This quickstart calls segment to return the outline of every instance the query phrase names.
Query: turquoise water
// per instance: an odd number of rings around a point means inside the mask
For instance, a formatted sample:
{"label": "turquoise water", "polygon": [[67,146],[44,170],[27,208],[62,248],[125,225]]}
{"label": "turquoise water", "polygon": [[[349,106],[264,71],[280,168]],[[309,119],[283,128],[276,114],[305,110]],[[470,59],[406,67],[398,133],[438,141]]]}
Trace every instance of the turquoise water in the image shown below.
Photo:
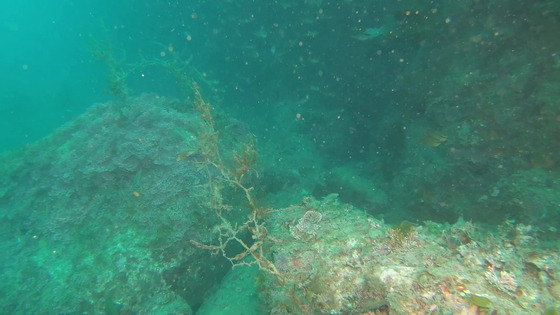
{"label": "turquoise water", "polygon": [[[452,306],[442,299],[408,311],[382,277],[362,281],[373,287],[344,295],[323,288],[336,282],[326,275],[338,262],[376,275],[384,270],[358,261],[415,250],[426,258],[432,249],[417,244],[437,242],[458,265],[473,264],[464,273],[480,280],[471,292],[492,298],[497,312],[516,312],[508,298],[538,314],[559,304],[560,284],[558,267],[560,100],[560,6],[556,1],[466,0],[437,3],[421,1],[124,1],[13,1],[0,4],[0,93],[0,206],[3,276],[1,308],[5,314],[120,313],[322,313],[339,314],[425,312],[433,303],[442,315],[480,307],[469,294],[457,289],[453,292],[465,306]],[[256,262],[262,269],[226,274],[245,259]],[[305,263],[310,244],[329,261]],[[419,241],[402,236],[403,222],[411,222]],[[354,254],[343,246],[370,242],[359,237],[373,240]],[[323,214],[306,223],[304,210]],[[347,216],[355,216],[361,228],[351,229]],[[500,283],[515,274],[515,287]],[[339,224],[340,235],[323,233]],[[217,244],[235,235],[231,245]],[[309,200],[327,198],[322,206]],[[394,261],[376,258],[380,266]],[[406,266],[417,266],[399,255]],[[464,284],[459,278],[450,287]],[[240,261],[231,258],[246,253]]]}

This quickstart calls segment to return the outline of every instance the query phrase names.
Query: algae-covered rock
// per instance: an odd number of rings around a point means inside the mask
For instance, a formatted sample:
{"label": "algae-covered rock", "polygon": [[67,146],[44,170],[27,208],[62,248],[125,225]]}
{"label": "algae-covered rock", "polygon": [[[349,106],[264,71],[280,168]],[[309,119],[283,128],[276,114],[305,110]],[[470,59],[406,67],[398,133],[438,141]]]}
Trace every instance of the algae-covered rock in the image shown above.
{"label": "algae-covered rock", "polygon": [[[467,314],[477,309],[481,311],[517,314],[541,314],[544,310],[541,303],[535,303],[533,298],[537,296],[544,301],[552,303],[555,299],[523,265],[517,263],[525,249],[519,246],[515,252],[505,244],[492,242],[492,234],[469,222],[460,221],[452,226],[429,222],[428,226],[406,222],[394,228],[356,208],[333,199],[333,194],[320,201],[307,196],[304,204],[275,212],[268,220],[269,232],[274,241],[269,247],[279,272],[278,276],[270,276],[262,284],[261,296],[269,308],[280,314],[303,311],[334,314],[358,314],[370,312],[376,314],[420,314],[436,312],[443,314]],[[507,268],[508,273],[497,271],[497,281],[506,281],[506,276],[515,275],[520,288],[532,297],[523,296],[517,292],[502,292],[499,287],[507,285],[488,278],[488,267],[481,262],[486,261],[501,262],[500,270]],[[313,237],[301,238],[291,232],[291,228],[311,210],[321,214],[321,219],[313,225]],[[456,248],[449,246],[449,238],[451,234],[469,236],[469,243],[458,253]],[[279,277],[284,282],[285,288],[277,287]],[[445,232],[438,234],[432,232],[437,229]],[[502,254],[496,257],[496,251]]]}
{"label": "algae-covered rock", "polygon": [[187,158],[177,162],[177,157],[187,149],[196,145],[200,116],[190,104],[154,95],[144,95],[137,98],[129,98],[127,103],[115,102],[95,105],[82,115],[44,139],[18,151],[0,156],[0,210],[3,244],[5,252],[1,274],[4,281],[0,286],[0,300],[4,313],[58,313],[138,313],[149,310],[158,313],[177,313],[188,314],[202,303],[205,294],[230,268],[224,261],[190,245],[189,239],[209,240],[208,230],[217,222],[206,205],[205,192],[201,184],[207,181],[206,175]]}

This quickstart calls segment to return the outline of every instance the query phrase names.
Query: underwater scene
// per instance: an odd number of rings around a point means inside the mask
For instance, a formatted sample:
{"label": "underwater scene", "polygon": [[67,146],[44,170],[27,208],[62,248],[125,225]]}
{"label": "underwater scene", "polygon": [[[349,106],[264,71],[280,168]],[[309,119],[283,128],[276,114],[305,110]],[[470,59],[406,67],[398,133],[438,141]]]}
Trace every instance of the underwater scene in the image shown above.
{"label": "underwater scene", "polygon": [[20,0],[0,3],[0,211],[0,314],[376,314],[560,314],[560,1],[556,0],[421,0],[220,0],[97,0]]}

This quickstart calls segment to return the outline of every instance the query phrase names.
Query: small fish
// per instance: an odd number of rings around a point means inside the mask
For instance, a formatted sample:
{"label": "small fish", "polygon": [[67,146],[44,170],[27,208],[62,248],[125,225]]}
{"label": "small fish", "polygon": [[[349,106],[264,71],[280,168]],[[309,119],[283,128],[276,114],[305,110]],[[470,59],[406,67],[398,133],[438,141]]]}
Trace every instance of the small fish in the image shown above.
{"label": "small fish", "polygon": [[355,39],[362,41],[369,40],[380,36],[384,34],[385,31],[384,31],[383,27],[380,27],[376,28],[367,28],[364,32],[351,36]]}
{"label": "small fish", "polygon": [[421,142],[428,146],[432,147],[436,147],[443,143],[443,142],[447,141],[447,136],[442,133],[441,132],[432,130],[427,132]]}

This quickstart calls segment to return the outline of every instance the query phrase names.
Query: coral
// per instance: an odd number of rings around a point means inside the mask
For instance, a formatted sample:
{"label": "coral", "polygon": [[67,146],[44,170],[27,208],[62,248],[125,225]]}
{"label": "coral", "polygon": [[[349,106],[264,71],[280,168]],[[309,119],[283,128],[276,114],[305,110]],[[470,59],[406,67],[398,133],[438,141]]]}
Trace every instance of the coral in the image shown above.
{"label": "coral", "polygon": [[488,270],[485,274],[485,277],[488,282],[502,292],[509,294],[515,293],[517,291],[518,285],[514,275],[507,272],[503,270],[496,271],[494,265],[488,266]]}
{"label": "coral", "polygon": [[321,213],[314,211],[310,210],[305,213],[303,217],[299,219],[298,224],[290,227],[290,231],[293,237],[297,239],[302,239],[311,236],[315,236],[319,227],[319,223],[322,217]]}
{"label": "coral", "polygon": [[386,243],[389,249],[394,250],[404,249],[408,249],[412,247],[417,246],[417,233],[414,229],[414,224],[407,221],[403,221],[399,226],[395,228],[391,228],[386,231],[387,239]]}
{"label": "coral", "polygon": [[[228,168],[221,155],[218,133],[215,129],[215,125],[210,104],[203,99],[197,85],[193,84],[194,104],[202,119],[202,125],[199,132],[199,142],[198,153],[203,157],[202,161],[194,160],[193,163],[204,169],[208,179],[207,187],[209,203],[220,223],[213,228],[213,232],[216,234],[217,244],[203,244],[191,238],[191,244],[197,247],[219,253],[231,263],[232,267],[257,265],[260,269],[274,276],[296,304],[301,305],[299,297],[291,293],[286,286],[284,275],[267,256],[264,249],[265,242],[270,242],[267,228],[261,218],[266,209],[261,208],[252,192],[254,188],[246,186],[244,179],[248,172],[253,170],[252,165],[258,161],[254,141],[250,141],[242,147],[241,153],[233,152],[235,166]],[[246,221],[237,222],[229,217],[227,212],[233,208],[224,204],[222,191],[225,184],[241,190],[248,203]],[[249,242],[243,237],[247,232],[251,237]],[[240,248],[232,254],[231,247]]]}

